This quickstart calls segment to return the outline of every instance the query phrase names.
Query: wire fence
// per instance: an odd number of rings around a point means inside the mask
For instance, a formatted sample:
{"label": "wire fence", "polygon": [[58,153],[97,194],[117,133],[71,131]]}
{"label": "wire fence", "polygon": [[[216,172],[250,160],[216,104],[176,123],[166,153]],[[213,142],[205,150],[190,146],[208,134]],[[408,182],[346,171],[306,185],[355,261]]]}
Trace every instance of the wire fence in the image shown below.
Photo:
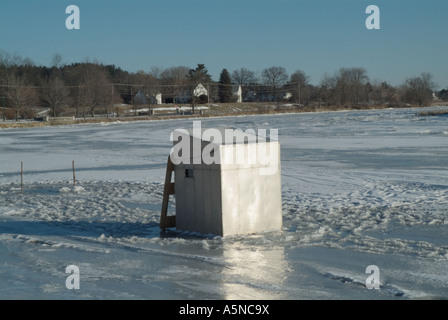
{"label": "wire fence", "polygon": [[195,95],[199,96],[203,95],[208,97],[208,102],[230,102],[228,101],[222,101],[222,92],[226,90],[236,97],[240,95],[240,100],[235,102],[252,101],[273,101],[290,99],[294,93],[305,89],[303,83],[296,82],[292,82],[285,84],[223,84],[212,82],[214,83],[182,84],[159,84],[117,83],[82,85],[64,85],[60,86],[42,85],[26,85],[0,84],[3,99],[9,96],[8,92],[17,89],[29,89],[36,90],[37,93],[51,90],[56,91],[61,91],[66,90],[70,92],[92,90],[108,90],[112,96],[117,93],[121,95],[131,102],[136,95],[146,94],[147,95],[161,95],[164,102],[167,98],[170,102],[165,103],[176,103],[170,100],[178,98],[180,100],[186,97]]}
{"label": "wire fence", "polygon": [[[32,119],[47,122],[51,118],[65,118],[65,120],[80,118],[107,118],[196,114],[201,115],[221,115],[250,112],[264,113],[269,109],[256,103],[265,103],[295,102],[297,94],[300,90],[300,83],[291,83],[281,86],[256,84],[244,85],[211,83],[189,84],[163,84],[93,83],[89,85],[47,85],[37,86],[0,84],[0,119],[7,120]],[[208,107],[201,108],[201,104]],[[244,107],[238,105],[245,103]],[[53,122],[60,121],[53,119]]]}
{"label": "wire fence", "polygon": [[[300,83],[290,83],[283,85],[270,85],[256,84],[242,85],[213,83],[185,84],[163,84],[93,83],[80,85],[63,85],[59,84],[35,86],[15,84],[0,84],[0,116],[4,119],[30,119],[41,115],[36,109],[37,107],[50,109],[49,114],[53,117],[63,116],[90,117],[100,114],[106,117],[149,115],[155,114],[154,108],[159,105],[171,105],[175,107],[179,105],[194,105],[223,103],[280,102],[301,102],[303,90]],[[222,114],[241,111],[238,107],[229,109],[209,111],[208,114]],[[174,109],[175,113],[185,114],[193,112],[181,108]],[[170,114],[173,110],[165,109]]]}

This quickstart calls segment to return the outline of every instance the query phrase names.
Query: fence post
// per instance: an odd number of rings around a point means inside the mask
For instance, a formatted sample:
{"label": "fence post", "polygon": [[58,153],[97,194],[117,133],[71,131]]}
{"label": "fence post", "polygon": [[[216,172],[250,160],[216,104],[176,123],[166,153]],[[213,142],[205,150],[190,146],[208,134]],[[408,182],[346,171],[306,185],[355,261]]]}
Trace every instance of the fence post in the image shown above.
{"label": "fence post", "polygon": [[75,162],[73,159],[72,163],[73,175],[73,186],[76,186],[76,182],[75,169]]}
{"label": "fence post", "polygon": [[23,161],[21,161],[21,194],[23,194]]}

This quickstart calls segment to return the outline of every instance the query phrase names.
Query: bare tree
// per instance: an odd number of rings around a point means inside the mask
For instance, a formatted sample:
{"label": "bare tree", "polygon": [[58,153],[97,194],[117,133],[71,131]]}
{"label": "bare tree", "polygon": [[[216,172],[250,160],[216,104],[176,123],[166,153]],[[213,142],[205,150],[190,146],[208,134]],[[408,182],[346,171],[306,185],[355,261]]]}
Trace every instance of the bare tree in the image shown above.
{"label": "bare tree", "polygon": [[270,87],[271,88],[274,100],[277,101],[279,98],[279,89],[286,83],[288,79],[288,75],[285,68],[277,66],[273,66],[262,71],[262,77],[264,84]]}
{"label": "bare tree", "polygon": [[[231,79],[232,83],[237,83],[235,84],[241,85],[242,91],[242,95],[246,97],[249,92],[256,92],[256,86],[253,85],[256,85],[259,81],[259,80],[255,72],[251,71],[246,68],[242,67],[242,68],[233,71],[231,75]],[[254,99],[254,97],[250,98],[248,99]]]}
{"label": "bare tree", "polygon": [[16,54],[12,56],[6,52],[1,50],[0,51],[0,65],[8,67],[11,71],[11,69],[16,69],[21,66],[32,66],[34,65],[33,61],[29,58],[23,58]]}
{"label": "bare tree", "polygon": [[66,75],[72,85],[71,94],[75,108],[76,115],[82,114],[85,118],[88,113],[93,118],[98,107],[105,107],[107,114],[114,102],[118,103],[120,99],[116,93],[109,79],[109,75],[105,67],[98,63],[93,63],[88,62],[79,64],[72,68],[70,74]]}
{"label": "bare tree", "polygon": [[332,92],[334,101],[336,105],[358,105],[367,99],[366,88],[368,84],[368,78],[366,70],[362,68],[341,68],[334,76],[332,80],[333,84]]}
{"label": "bare tree", "polygon": [[321,107],[323,103],[326,107],[327,106],[331,104],[334,104],[333,94],[332,93],[333,89],[335,86],[335,78],[328,75],[329,74],[324,74],[320,83],[317,95],[318,99],[318,106]]}
{"label": "bare tree", "polygon": [[14,109],[16,116],[16,120],[18,120],[20,114],[24,109],[29,108],[33,106],[37,103],[38,99],[38,95],[34,87],[29,86],[24,76],[20,76],[16,74],[11,74],[6,77],[6,89],[5,94],[8,100],[8,104]]}
{"label": "bare tree", "polygon": [[11,58],[9,54],[1,50],[0,51],[0,83],[4,84],[7,80],[6,76],[11,67]]}
{"label": "bare tree", "polygon": [[345,68],[341,68],[335,75],[333,79],[333,90],[332,90],[334,101],[337,105],[345,105],[349,102],[350,80],[350,74],[349,69]]}
{"label": "bare tree", "polygon": [[71,68],[64,72],[64,76],[68,82],[71,86],[70,90],[72,99],[73,106],[75,110],[75,116],[83,115],[85,118],[88,106],[91,102],[90,93],[87,86],[90,75],[91,63],[79,63],[71,67]]}
{"label": "bare tree", "polygon": [[432,93],[436,86],[432,79],[433,78],[432,74],[428,73],[422,73],[420,76],[409,78],[405,81],[406,95],[406,100],[411,103],[417,103],[421,106],[428,104],[431,100]]}
{"label": "bare tree", "polygon": [[65,85],[64,81],[57,77],[51,77],[50,79],[42,81],[42,88],[41,92],[42,100],[45,104],[49,106],[52,111],[52,116],[54,117],[58,116],[63,109],[69,105],[70,101],[70,91]]}
{"label": "bare tree", "polygon": [[256,83],[258,80],[254,72],[247,69],[243,67],[239,69],[232,72],[231,77],[232,82],[243,86]]}
{"label": "bare tree", "polygon": [[298,103],[303,105],[309,98],[310,93],[308,80],[309,82],[309,78],[303,71],[299,70],[296,70],[290,77],[290,87],[293,93],[293,99]]}
{"label": "bare tree", "polygon": [[179,94],[188,90],[188,78],[187,78],[190,68],[183,66],[178,66],[176,67],[171,67],[164,70],[160,73],[161,92],[163,96],[167,96],[170,100],[171,98],[173,103],[176,103],[175,99]]}
{"label": "bare tree", "polygon": [[381,82],[375,80],[372,85],[372,91],[370,92],[369,99],[373,100],[374,104],[387,105],[397,105],[398,99],[397,89],[385,81]]}
{"label": "bare tree", "polygon": [[159,80],[161,78],[162,68],[161,68],[157,66],[152,66],[148,74],[152,76],[154,78]]}
{"label": "bare tree", "polygon": [[87,94],[88,110],[91,116],[94,117],[97,107],[101,107],[105,109],[106,113],[109,114],[110,109],[114,102],[114,95],[113,86],[109,80],[106,72],[102,66],[96,64],[91,67],[91,73],[85,84],[87,88]]}
{"label": "bare tree", "polygon": [[349,77],[351,90],[352,104],[354,105],[358,105],[364,101],[367,102],[368,94],[365,94],[364,87],[367,91],[369,85],[368,81],[369,79],[367,75],[367,71],[363,68],[350,68],[349,71]]}
{"label": "bare tree", "polygon": [[110,113],[113,108],[114,104],[121,103],[122,99],[117,91],[116,93],[114,86],[110,83],[108,78],[105,76],[101,76],[98,80],[96,87],[97,93],[96,91],[96,96],[95,103],[104,109],[106,113],[106,117],[109,118]]}
{"label": "bare tree", "polygon": [[53,55],[51,62],[52,67],[56,68],[60,68],[62,65],[63,59],[61,54],[57,53]]}

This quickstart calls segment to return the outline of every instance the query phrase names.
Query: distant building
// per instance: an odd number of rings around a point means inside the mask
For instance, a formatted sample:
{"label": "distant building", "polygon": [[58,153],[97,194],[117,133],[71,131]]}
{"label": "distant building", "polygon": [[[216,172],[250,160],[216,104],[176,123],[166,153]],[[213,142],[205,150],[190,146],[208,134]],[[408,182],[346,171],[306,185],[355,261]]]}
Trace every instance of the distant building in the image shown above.
{"label": "distant building", "polygon": [[446,101],[448,100],[448,90],[444,89],[438,92],[438,96],[441,100]]}
{"label": "distant building", "polygon": [[161,93],[153,94],[145,94],[143,90],[139,90],[134,97],[134,103],[143,105],[150,104],[155,104],[157,105],[162,104],[162,95]]}
{"label": "distant building", "polygon": [[[199,159],[196,155],[196,151],[186,153],[182,152],[182,156],[176,151],[171,154],[170,158],[174,165],[174,186],[176,201],[175,227],[179,230],[224,236],[239,235],[281,230],[283,225],[282,216],[281,172],[280,167],[280,143],[275,139],[261,137],[254,133],[249,133],[230,129],[230,136],[227,129],[214,128],[212,136],[205,135],[206,129],[199,128],[199,133],[195,129],[187,131],[184,129],[172,131],[175,150],[188,150],[197,143]],[[233,161],[235,154],[239,160]]]}
{"label": "distant building", "polygon": [[[184,91],[179,93],[174,97],[174,102],[171,98],[172,103],[176,103],[183,104],[191,103],[191,93],[188,91]],[[198,84],[196,88],[193,90],[193,94],[195,97],[208,96],[208,92],[206,88],[201,84]]]}
{"label": "distant building", "polygon": [[241,103],[243,102],[242,93],[242,89],[241,85],[233,85],[232,88],[232,93],[237,99],[236,103]]}
{"label": "distant building", "polygon": [[198,84],[198,86],[194,89],[193,93],[195,97],[199,97],[204,95],[207,96],[208,94],[208,92],[202,84]]}
{"label": "distant building", "polygon": [[253,102],[257,101],[257,92],[254,90],[249,90],[246,94],[244,100],[244,101],[249,102]]}
{"label": "distant building", "polygon": [[290,100],[293,96],[294,95],[290,92],[284,92],[284,93],[283,99],[286,100]]}
{"label": "distant building", "polygon": [[146,95],[143,90],[140,90],[135,94],[133,102],[137,104],[143,104],[141,105],[147,104],[147,99]]}
{"label": "distant building", "polygon": [[151,96],[152,102],[152,104],[158,104],[156,105],[162,104],[162,95],[161,93],[157,93],[157,94]]}
{"label": "distant building", "polygon": [[283,89],[280,89],[275,92],[270,88],[266,86],[260,86],[255,89],[249,90],[245,95],[244,100],[247,102],[272,102],[282,100],[280,101],[290,100],[293,96],[291,92]]}

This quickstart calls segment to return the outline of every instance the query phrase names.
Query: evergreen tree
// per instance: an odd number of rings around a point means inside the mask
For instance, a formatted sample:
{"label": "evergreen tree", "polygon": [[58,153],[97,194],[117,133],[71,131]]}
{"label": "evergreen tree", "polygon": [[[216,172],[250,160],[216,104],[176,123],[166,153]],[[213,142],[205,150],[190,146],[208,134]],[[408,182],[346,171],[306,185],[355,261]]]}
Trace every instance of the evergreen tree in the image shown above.
{"label": "evergreen tree", "polygon": [[230,75],[227,69],[223,69],[220,75],[219,85],[219,89],[218,93],[220,102],[222,103],[233,102],[233,98],[231,80]]}
{"label": "evergreen tree", "polygon": [[188,74],[191,83],[196,86],[201,83],[204,85],[212,82],[212,78],[211,77],[208,73],[208,69],[206,68],[204,64],[198,64],[198,65],[195,69],[191,69]]}
{"label": "evergreen tree", "polygon": [[204,64],[198,64],[197,68],[195,69],[191,69],[188,74],[189,84],[191,96],[192,112],[194,115],[195,111],[195,104],[199,102],[201,98],[202,100],[207,99],[207,96],[196,97],[194,93],[194,91],[199,84],[206,85],[212,82],[212,78],[211,77],[208,73],[208,71]]}

